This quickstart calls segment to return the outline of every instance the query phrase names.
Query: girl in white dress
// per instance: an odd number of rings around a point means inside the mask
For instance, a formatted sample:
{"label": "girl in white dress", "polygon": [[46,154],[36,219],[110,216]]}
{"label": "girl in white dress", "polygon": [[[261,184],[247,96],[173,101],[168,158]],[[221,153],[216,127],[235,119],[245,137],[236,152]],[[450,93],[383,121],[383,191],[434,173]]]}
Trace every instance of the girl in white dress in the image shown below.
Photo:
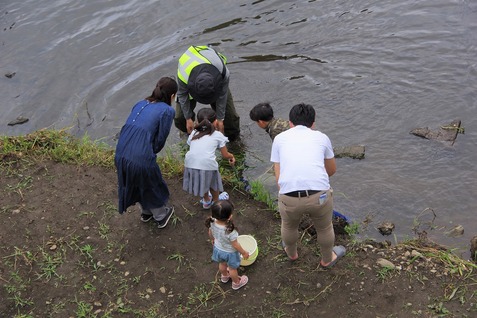
{"label": "girl in white dress", "polygon": [[210,108],[203,108],[198,111],[197,118],[198,123],[194,128],[188,138],[187,142],[190,147],[189,151],[185,155],[185,164],[183,183],[183,189],[189,193],[202,198],[200,201],[204,209],[210,209],[213,203],[219,201],[219,193],[223,191],[223,186],[218,164],[216,157],[216,150],[219,149],[223,158],[227,159],[231,165],[235,165],[235,159],[234,155],[228,152],[226,145],[228,138],[223,135],[220,131],[216,130],[217,120],[215,111]]}

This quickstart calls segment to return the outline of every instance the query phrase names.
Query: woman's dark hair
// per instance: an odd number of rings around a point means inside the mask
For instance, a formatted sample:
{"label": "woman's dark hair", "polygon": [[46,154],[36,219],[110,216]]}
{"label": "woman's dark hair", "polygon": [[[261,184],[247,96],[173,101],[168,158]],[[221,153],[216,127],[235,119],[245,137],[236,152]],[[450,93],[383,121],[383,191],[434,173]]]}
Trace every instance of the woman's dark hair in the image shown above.
{"label": "woman's dark hair", "polygon": [[212,123],[217,119],[215,111],[211,108],[206,107],[199,110],[197,114],[197,118],[198,124],[193,128],[197,131],[193,137],[192,140],[198,139],[207,134],[210,135],[215,131],[215,127]]}
{"label": "woman's dark hair", "polygon": [[150,96],[145,98],[150,102],[164,102],[171,106],[171,96],[177,93],[178,87],[177,83],[174,78],[168,77],[162,77],[157,83],[155,88]]}
{"label": "woman's dark hair", "polygon": [[254,106],[251,110],[249,114],[251,120],[257,122],[260,120],[266,121],[270,121],[272,120],[274,116],[273,109],[269,103],[267,102],[263,102],[265,103],[260,103]]}
{"label": "woman's dark hair", "polygon": [[232,220],[229,219],[233,212],[234,206],[230,200],[219,200],[213,204],[211,208],[212,216],[208,217],[205,222],[206,227],[210,229],[211,223],[215,220],[223,221],[227,223],[226,229],[229,234],[236,228]]}
{"label": "woman's dark hair", "polygon": [[289,115],[289,119],[291,123],[293,123],[294,126],[301,125],[305,126],[309,128],[312,126],[315,121],[315,112],[314,108],[310,105],[302,103],[296,105],[291,108]]}

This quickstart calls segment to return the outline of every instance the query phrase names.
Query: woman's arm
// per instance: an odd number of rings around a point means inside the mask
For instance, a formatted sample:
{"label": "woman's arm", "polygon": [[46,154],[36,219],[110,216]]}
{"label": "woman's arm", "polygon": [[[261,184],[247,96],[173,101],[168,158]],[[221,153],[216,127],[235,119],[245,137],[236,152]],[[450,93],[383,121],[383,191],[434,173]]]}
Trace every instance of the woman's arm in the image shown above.
{"label": "woman's arm", "polygon": [[172,107],[168,106],[168,108],[162,115],[159,119],[159,126],[157,130],[157,133],[154,139],[153,150],[156,155],[164,146],[167,138],[170,132],[174,116],[175,116],[175,111]]}

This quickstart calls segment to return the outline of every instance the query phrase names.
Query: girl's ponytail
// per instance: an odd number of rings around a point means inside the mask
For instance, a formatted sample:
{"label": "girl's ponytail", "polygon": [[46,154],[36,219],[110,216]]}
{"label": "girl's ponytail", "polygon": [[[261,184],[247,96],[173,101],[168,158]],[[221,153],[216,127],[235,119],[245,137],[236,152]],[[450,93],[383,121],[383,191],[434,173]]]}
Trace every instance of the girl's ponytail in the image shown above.
{"label": "girl's ponytail", "polygon": [[198,139],[205,135],[211,135],[215,130],[215,128],[213,124],[207,118],[205,119],[204,119],[196,125],[195,124],[194,130],[196,130],[197,131],[193,137],[192,140]]}
{"label": "girl's ponytail", "polygon": [[211,223],[214,222],[214,218],[210,216],[205,220],[205,225],[208,229],[209,228],[211,227]]}
{"label": "girl's ponytail", "polygon": [[226,229],[228,233],[230,233],[236,229],[236,228],[232,220],[229,219],[227,222],[227,224]]}
{"label": "girl's ponytail", "polygon": [[205,135],[210,135],[215,131],[215,127],[213,124],[217,118],[215,111],[211,108],[207,108],[207,107],[199,110],[197,114],[197,120],[198,124],[194,126],[194,130],[196,130],[196,132],[193,137],[192,140],[198,139]]}

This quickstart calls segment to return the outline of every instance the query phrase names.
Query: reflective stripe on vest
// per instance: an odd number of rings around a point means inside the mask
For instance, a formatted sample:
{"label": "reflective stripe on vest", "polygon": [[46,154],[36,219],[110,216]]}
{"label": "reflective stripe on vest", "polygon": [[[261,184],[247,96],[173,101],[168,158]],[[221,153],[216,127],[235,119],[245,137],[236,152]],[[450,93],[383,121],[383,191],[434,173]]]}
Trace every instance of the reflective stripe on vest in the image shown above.
{"label": "reflective stripe on vest", "polygon": [[192,46],[179,58],[178,69],[178,78],[187,85],[191,70],[198,65],[203,64],[212,64],[222,73],[222,77],[225,77],[227,70],[225,66],[226,58],[222,55],[218,53],[214,50],[206,46]]}

